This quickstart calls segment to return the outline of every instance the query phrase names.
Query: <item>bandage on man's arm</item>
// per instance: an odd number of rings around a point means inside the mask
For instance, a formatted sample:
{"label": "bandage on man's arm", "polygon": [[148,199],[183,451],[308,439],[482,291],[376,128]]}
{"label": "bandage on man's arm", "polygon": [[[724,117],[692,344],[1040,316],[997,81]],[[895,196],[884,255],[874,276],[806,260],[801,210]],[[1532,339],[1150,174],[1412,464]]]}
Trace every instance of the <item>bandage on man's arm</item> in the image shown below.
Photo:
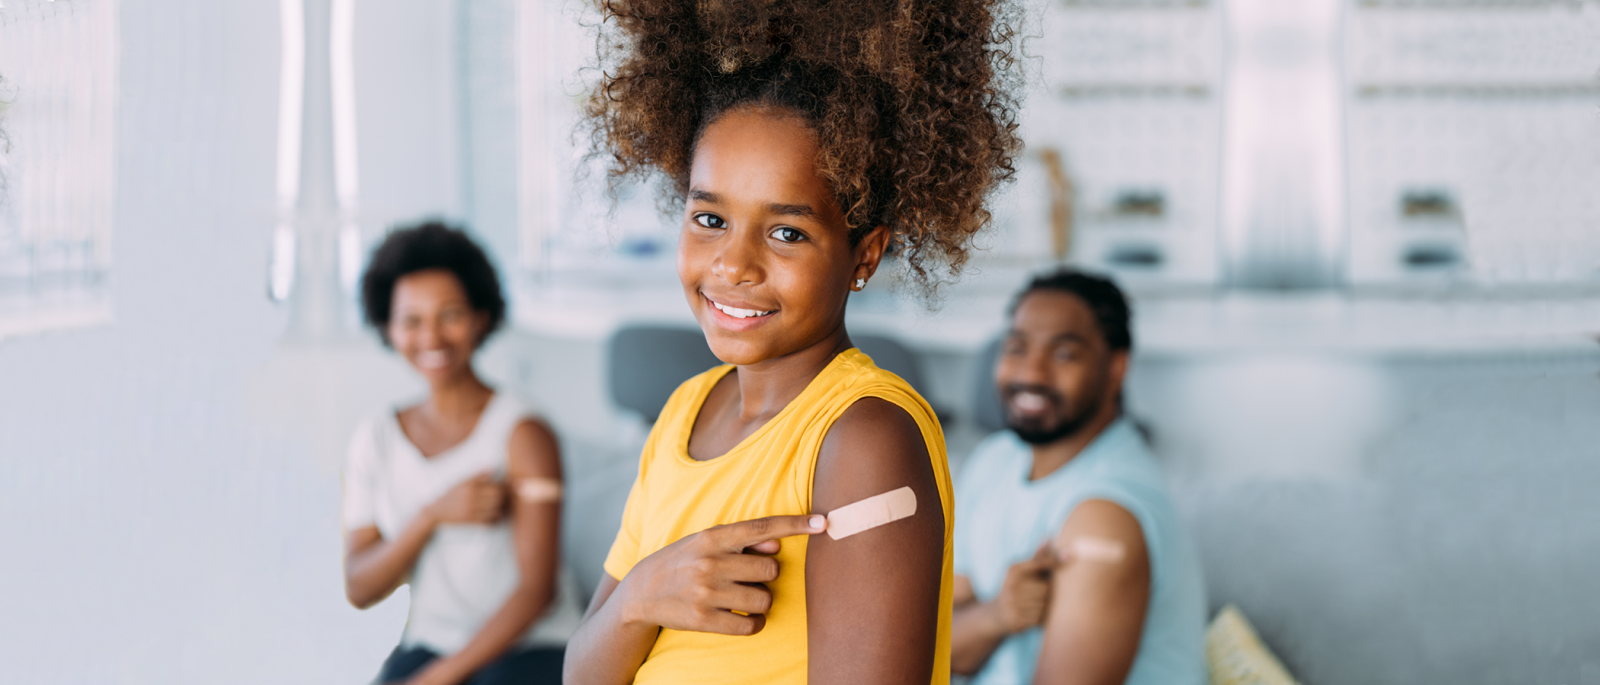
{"label": "bandage on man's arm", "polygon": [[1043,627],[1043,643],[1036,672],[1035,685],[1079,685],[1085,683],[1121,683],[1127,678],[1140,643],[1151,584],[1149,560],[1141,527],[1133,513],[1109,500],[1089,499],[1073,509],[1053,543],[1063,560],[1052,575],[1050,602]]}
{"label": "bandage on man's arm", "polygon": [[1109,538],[1090,535],[1067,535],[1065,528],[1061,535],[1053,544],[1061,562],[1068,563],[1076,561],[1093,563],[1114,564],[1122,562],[1127,556],[1127,546],[1121,541]]}

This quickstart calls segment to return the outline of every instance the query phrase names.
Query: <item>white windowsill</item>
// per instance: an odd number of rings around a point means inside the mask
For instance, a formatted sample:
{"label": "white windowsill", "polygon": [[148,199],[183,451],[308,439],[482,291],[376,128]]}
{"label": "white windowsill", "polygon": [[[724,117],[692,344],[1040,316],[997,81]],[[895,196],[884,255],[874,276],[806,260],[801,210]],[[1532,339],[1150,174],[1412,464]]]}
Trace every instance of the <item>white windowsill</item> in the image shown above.
{"label": "white windowsill", "polygon": [[105,302],[93,302],[63,306],[54,305],[11,308],[0,308],[0,341],[52,331],[84,328],[108,324],[113,321],[110,304]]}

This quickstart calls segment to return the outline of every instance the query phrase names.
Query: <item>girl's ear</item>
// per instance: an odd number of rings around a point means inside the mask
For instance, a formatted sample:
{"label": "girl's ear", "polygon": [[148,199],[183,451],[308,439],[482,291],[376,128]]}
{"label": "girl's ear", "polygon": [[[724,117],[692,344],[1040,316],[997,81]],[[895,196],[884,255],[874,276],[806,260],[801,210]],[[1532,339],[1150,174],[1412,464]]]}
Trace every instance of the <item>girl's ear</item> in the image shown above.
{"label": "girl's ear", "polygon": [[856,265],[852,274],[852,289],[859,290],[854,284],[858,282],[863,283],[871,279],[885,254],[892,235],[887,225],[880,225],[873,229],[862,238],[855,249]]}

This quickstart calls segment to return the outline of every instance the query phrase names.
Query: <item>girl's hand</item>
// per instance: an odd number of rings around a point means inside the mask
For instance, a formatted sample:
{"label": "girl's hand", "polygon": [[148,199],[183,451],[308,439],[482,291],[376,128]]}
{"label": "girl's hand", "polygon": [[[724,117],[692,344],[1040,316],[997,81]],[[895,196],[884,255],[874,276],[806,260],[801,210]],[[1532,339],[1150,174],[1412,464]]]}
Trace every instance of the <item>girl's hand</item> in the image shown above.
{"label": "girl's hand", "polygon": [[771,591],[762,584],[778,578],[779,564],[771,555],[780,551],[779,538],[824,532],[827,520],[821,515],[804,516],[774,516],[713,527],[685,537],[645,558],[628,573],[618,588],[626,622],[677,630],[748,636],[761,631],[772,603]]}
{"label": "girl's hand", "polygon": [[507,498],[505,485],[496,481],[487,473],[482,473],[453,487],[428,507],[428,512],[437,523],[460,524],[488,524],[497,521],[505,515]]}

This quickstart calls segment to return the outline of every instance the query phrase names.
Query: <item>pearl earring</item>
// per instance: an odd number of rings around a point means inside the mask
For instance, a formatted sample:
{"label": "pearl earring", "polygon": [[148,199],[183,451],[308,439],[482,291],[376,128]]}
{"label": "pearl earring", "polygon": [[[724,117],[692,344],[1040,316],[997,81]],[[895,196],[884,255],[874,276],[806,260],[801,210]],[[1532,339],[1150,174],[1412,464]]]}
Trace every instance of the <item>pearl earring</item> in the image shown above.
{"label": "pearl earring", "polygon": [[857,278],[855,282],[855,289],[859,291],[859,290],[863,289],[866,283],[866,280],[862,278]]}

